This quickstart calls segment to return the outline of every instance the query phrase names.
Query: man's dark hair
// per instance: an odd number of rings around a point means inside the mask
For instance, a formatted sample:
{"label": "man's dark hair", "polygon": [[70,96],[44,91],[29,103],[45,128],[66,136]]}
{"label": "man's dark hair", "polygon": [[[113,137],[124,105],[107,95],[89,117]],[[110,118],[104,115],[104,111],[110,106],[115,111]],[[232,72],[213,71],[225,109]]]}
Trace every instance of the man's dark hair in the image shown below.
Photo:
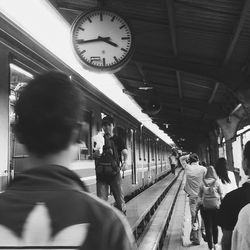
{"label": "man's dark hair", "polygon": [[68,76],[59,72],[52,71],[38,76],[31,80],[27,86],[22,91],[15,105],[16,121],[14,128],[19,141],[26,146],[28,150],[38,156],[43,156],[47,154],[56,153],[66,148],[69,144],[73,130],[79,128],[79,124],[81,113],[81,97],[79,91],[70,80]]}
{"label": "man's dark hair", "polygon": [[205,167],[207,166],[206,162],[205,161],[201,161],[199,164]]}
{"label": "man's dark hair", "polygon": [[107,115],[109,116],[105,116],[102,120],[102,125],[106,125],[109,124],[107,125],[113,124],[114,126],[114,120],[111,116]]}
{"label": "man's dark hair", "polygon": [[172,150],[172,155],[176,157],[178,156],[178,153],[174,150]]}
{"label": "man's dark hair", "polygon": [[190,164],[194,162],[198,162],[199,160],[199,158],[197,154],[196,153],[192,153],[189,157],[189,162]]}

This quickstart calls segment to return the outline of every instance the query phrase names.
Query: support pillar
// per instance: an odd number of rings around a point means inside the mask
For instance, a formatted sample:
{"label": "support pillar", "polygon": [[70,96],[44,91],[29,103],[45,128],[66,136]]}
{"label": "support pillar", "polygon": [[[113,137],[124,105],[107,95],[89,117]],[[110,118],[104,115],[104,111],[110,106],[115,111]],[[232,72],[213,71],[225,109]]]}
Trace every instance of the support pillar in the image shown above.
{"label": "support pillar", "polygon": [[229,117],[217,120],[217,122],[221,128],[226,142],[226,147],[227,161],[229,170],[233,171],[235,175],[237,183],[238,185],[239,179],[239,173],[238,169],[235,169],[234,165],[232,147],[232,138],[235,137],[239,124],[243,118],[244,120],[246,116],[247,115],[245,107],[242,106],[244,105],[240,105]]}
{"label": "support pillar", "polygon": [[228,170],[233,171],[234,171],[234,167],[233,154],[232,145],[232,141],[233,140],[229,139],[225,141],[226,145],[226,152],[227,160]]}
{"label": "support pillar", "polygon": [[210,159],[210,164],[213,165],[215,164],[219,156],[218,143],[217,137],[216,136],[214,132],[212,131],[213,132],[209,132],[209,143]]}
{"label": "support pillar", "polygon": [[197,152],[200,158],[200,161],[205,161],[208,166],[210,163],[210,153],[208,147],[209,149],[209,140],[207,140],[203,143],[199,144],[199,150]]}

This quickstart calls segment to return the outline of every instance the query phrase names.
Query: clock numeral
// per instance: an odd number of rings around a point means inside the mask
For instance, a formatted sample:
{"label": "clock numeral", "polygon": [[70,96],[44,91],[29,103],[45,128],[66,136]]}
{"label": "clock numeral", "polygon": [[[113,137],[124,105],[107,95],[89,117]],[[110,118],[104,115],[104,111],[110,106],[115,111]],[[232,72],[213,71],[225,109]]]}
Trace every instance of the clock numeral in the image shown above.
{"label": "clock numeral", "polygon": [[79,31],[80,30],[84,31],[85,29],[81,27],[79,27]]}
{"label": "clock numeral", "polygon": [[116,56],[113,57],[116,62],[119,62]]}
{"label": "clock numeral", "polygon": [[129,37],[123,37],[120,39],[125,40],[129,40],[131,38]]}
{"label": "clock numeral", "polygon": [[103,21],[103,15],[101,11],[100,14],[100,21]]}
{"label": "clock numeral", "polygon": [[106,62],[105,63],[105,58],[103,58],[103,66],[105,66]]}
{"label": "clock numeral", "polygon": [[127,52],[127,50],[123,48],[121,48],[122,51]]}
{"label": "clock numeral", "polygon": [[87,51],[85,50],[84,50],[79,53],[82,54],[83,54]]}
{"label": "clock numeral", "polygon": [[91,21],[90,17],[87,17],[88,21],[91,23],[92,23],[92,19]]}
{"label": "clock numeral", "polygon": [[100,56],[94,56],[90,57],[90,59],[91,62],[97,61],[101,61],[101,60]]}
{"label": "clock numeral", "polygon": [[115,16],[113,16],[111,20],[112,23],[115,19]]}
{"label": "clock numeral", "polygon": [[125,27],[126,25],[125,24],[121,26],[118,28],[121,29]]}

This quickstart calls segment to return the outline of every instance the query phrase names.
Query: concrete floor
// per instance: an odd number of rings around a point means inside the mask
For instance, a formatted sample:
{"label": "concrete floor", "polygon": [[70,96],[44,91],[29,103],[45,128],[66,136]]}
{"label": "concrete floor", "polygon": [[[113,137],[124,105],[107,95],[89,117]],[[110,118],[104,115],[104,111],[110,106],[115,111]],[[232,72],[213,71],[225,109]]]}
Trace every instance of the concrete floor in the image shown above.
{"label": "concrete floor", "polygon": [[[185,212],[183,230],[183,236],[182,238],[183,242],[181,250],[207,250],[208,248],[208,246],[206,242],[205,243],[201,237],[201,244],[197,246],[191,244],[189,237],[191,229],[191,216],[188,201],[187,195],[186,197],[185,208]],[[219,243],[221,240],[222,233],[220,227],[219,229]],[[219,244],[218,247],[217,246],[216,250],[221,250],[221,248]],[[201,219],[200,217],[199,219]]]}

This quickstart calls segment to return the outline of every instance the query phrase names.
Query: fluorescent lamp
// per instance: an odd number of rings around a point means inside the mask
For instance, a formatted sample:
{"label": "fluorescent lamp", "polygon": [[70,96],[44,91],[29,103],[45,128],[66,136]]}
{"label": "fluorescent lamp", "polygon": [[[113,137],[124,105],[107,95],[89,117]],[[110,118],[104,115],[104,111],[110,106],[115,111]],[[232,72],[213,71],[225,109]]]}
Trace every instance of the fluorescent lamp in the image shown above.
{"label": "fluorescent lamp", "polygon": [[19,73],[24,75],[28,77],[29,78],[33,79],[33,75],[27,71],[14,64],[10,63],[10,67],[11,69],[16,71],[19,72]]}
{"label": "fluorescent lamp", "polygon": [[170,137],[159,129],[160,128],[151,122],[142,122],[150,118],[147,115],[141,112],[141,107],[130,97],[122,92],[123,87],[116,77],[111,74],[99,74],[88,71],[82,68],[82,67],[74,55],[70,39],[70,26],[53,6],[47,0],[0,0],[0,12],[4,15],[50,51],[89,82],[102,92],[113,101],[133,116],[160,138],[168,143],[173,143]]}

